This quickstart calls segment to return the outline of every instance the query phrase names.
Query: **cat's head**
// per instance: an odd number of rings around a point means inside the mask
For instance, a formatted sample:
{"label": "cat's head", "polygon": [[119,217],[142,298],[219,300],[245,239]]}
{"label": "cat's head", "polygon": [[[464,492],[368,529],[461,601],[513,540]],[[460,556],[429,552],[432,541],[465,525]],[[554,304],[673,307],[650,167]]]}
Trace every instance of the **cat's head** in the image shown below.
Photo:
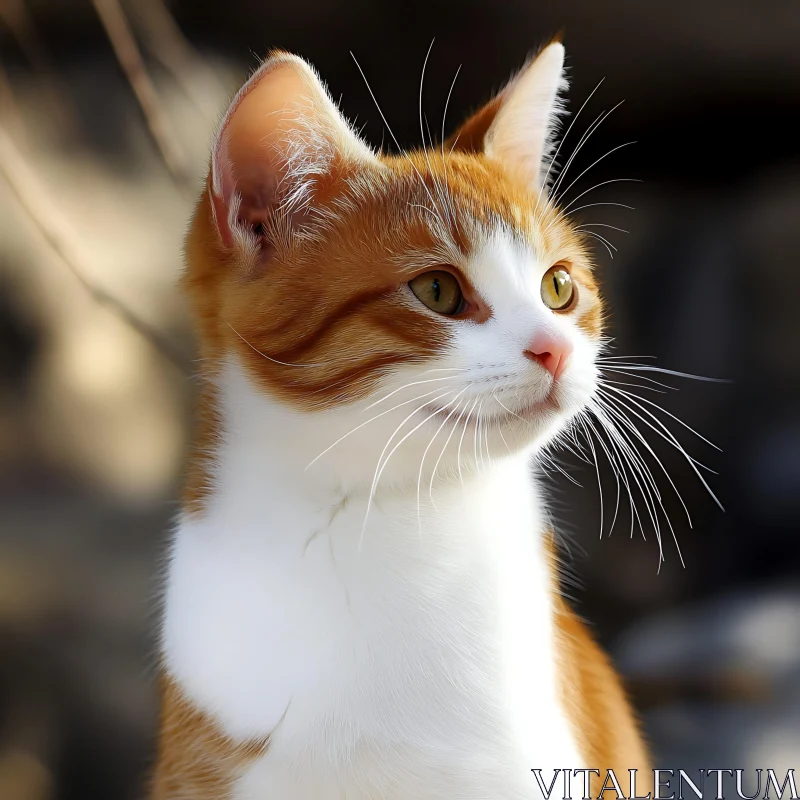
{"label": "cat's head", "polygon": [[222,383],[223,403],[239,405],[222,416],[247,416],[257,446],[289,448],[307,461],[326,450],[313,468],[346,474],[354,481],[372,478],[379,463],[391,454],[387,478],[417,480],[418,472],[468,470],[511,452],[536,449],[553,438],[587,404],[596,387],[595,359],[600,345],[602,309],[584,237],[548,200],[547,181],[563,80],[563,47],[555,42],[544,49],[505,88],[444,144],[398,156],[377,155],[351,130],[312,69],[298,57],[274,53],[239,92],[223,120],[213,150],[208,187],[200,201],[189,237],[186,285],[191,296],[209,377]]}

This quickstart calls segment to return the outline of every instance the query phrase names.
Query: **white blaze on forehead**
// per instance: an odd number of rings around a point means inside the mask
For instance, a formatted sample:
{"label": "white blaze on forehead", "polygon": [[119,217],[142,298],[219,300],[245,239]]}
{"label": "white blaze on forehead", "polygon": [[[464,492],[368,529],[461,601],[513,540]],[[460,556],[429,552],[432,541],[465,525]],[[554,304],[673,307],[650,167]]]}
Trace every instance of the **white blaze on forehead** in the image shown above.
{"label": "white blaze on forehead", "polygon": [[552,265],[546,257],[537,253],[533,245],[508,230],[497,228],[476,245],[464,264],[467,277],[483,299],[490,307],[497,322],[510,331],[520,326],[528,329],[532,326],[549,328],[554,331],[563,330],[571,325],[567,315],[555,315],[544,304],[541,298],[541,281],[544,274]]}
{"label": "white blaze on forehead", "polygon": [[521,398],[543,400],[551,388],[552,380],[545,370],[535,364],[524,354],[529,348],[538,353],[536,342],[563,342],[571,354],[568,367],[559,380],[562,405],[572,412],[584,406],[594,390],[596,375],[595,361],[598,345],[578,324],[583,305],[592,306],[596,301],[592,295],[578,291],[578,306],[570,313],[556,313],[546,306],[541,296],[541,280],[552,264],[552,254],[538,254],[531,243],[503,228],[497,228],[476,244],[461,266],[467,278],[492,314],[482,323],[454,321],[449,355],[438,366],[462,368],[470,379],[473,392],[489,397],[498,392],[513,404]]}

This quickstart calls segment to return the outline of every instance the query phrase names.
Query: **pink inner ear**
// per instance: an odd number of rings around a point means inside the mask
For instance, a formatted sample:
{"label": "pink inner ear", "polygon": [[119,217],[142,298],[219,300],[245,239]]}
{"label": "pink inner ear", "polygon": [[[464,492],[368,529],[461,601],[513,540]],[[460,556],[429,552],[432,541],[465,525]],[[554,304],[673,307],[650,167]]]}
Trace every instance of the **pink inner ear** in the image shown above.
{"label": "pink inner ear", "polygon": [[212,156],[212,201],[218,229],[225,246],[233,246],[242,227],[276,237],[307,220],[307,206],[318,194],[320,188],[343,162],[379,165],[373,154],[351,130],[311,68],[299,58],[280,52],[265,62],[235,98],[222,124]]}
{"label": "pink inner ear", "polygon": [[[237,185],[237,196],[234,196],[233,189],[227,197],[219,197],[212,191],[211,195],[217,226],[225,246],[230,248],[234,242],[234,235],[231,227],[232,223],[252,229],[259,235],[266,227],[275,207],[275,203],[266,201],[260,192],[250,193],[241,180]],[[233,209],[231,202],[238,202],[238,207],[235,207],[235,215],[230,214]]]}
{"label": "pink inner ear", "polygon": [[288,154],[282,152],[287,133],[296,121],[303,96],[308,93],[308,86],[295,63],[274,61],[265,64],[242,90],[233,103],[221,128],[213,155],[213,181],[212,200],[218,229],[225,245],[231,247],[234,241],[233,224],[254,228],[266,225],[279,202],[278,193],[284,179]]}

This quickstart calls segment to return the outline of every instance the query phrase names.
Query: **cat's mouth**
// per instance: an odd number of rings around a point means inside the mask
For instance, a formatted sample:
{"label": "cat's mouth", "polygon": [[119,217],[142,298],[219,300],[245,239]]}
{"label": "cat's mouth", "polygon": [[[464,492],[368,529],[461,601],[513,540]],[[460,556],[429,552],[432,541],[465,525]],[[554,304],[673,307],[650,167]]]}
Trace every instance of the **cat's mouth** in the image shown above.
{"label": "cat's mouth", "polygon": [[516,397],[513,404],[499,398],[494,394],[488,396],[484,402],[473,403],[467,412],[453,412],[452,408],[427,405],[422,408],[422,412],[456,426],[462,427],[476,424],[480,420],[490,420],[511,422],[521,420],[527,423],[537,421],[543,416],[548,416],[563,409],[556,388],[552,386],[543,399],[528,402]]}
{"label": "cat's mouth", "polygon": [[561,406],[558,400],[557,393],[553,386],[548,392],[544,399],[526,404],[521,404],[519,408],[515,409],[504,409],[509,416],[516,416],[528,421],[539,418],[542,414],[546,414],[556,412],[560,410]]}

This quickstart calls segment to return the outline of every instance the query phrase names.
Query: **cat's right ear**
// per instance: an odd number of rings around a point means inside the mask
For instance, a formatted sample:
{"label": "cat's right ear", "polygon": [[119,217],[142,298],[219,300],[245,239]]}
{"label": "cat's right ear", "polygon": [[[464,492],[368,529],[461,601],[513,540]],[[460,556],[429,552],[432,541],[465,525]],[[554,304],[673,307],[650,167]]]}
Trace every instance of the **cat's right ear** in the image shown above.
{"label": "cat's right ear", "polygon": [[351,128],[334,103],[314,70],[301,58],[282,52],[275,52],[267,59],[237,94],[220,125],[212,153],[210,190],[214,220],[223,245],[227,248],[240,246],[251,252],[263,242],[273,243],[307,221],[309,208],[343,171],[359,163],[379,163],[373,153]]}
{"label": "cat's right ear", "polygon": [[483,154],[500,165],[510,174],[523,179],[533,188],[538,190],[550,175],[549,156],[558,119],[563,110],[559,94],[567,87],[563,72],[564,60],[564,46],[558,41],[553,41],[539,52],[491,101],[472,116],[444,144],[444,149]]}

